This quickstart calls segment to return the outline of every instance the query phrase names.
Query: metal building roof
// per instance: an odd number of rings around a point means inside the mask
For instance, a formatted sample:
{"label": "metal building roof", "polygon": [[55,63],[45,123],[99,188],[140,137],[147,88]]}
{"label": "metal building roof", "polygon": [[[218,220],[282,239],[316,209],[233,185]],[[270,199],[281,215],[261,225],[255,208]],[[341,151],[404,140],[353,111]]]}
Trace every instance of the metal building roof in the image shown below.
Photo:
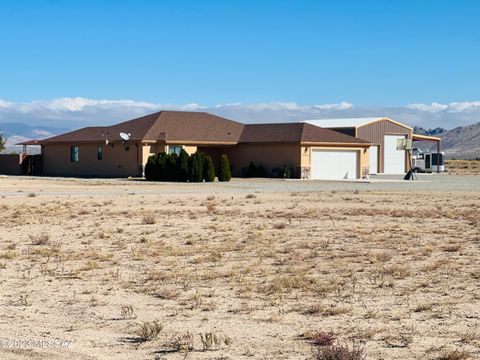
{"label": "metal building roof", "polygon": [[370,117],[366,118],[350,118],[328,119],[319,119],[305,120],[304,122],[314,125],[322,127],[332,127],[332,128],[336,127],[340,128],[345,127],[359,127],[367,124],[373,122],[385,119],[384,117]]}

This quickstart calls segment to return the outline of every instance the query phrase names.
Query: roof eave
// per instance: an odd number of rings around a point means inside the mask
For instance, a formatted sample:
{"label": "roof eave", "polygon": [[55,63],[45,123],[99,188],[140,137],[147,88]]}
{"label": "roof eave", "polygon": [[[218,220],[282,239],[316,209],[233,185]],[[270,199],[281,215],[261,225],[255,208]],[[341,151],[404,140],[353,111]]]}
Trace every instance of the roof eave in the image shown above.
{"label": "roof eave", "polygon": [[302,144],[300,145],[309,146],[334,146],[339,147],[337,146],[356,147],[369,147],[373,144],[369,143],[358,143],[338,142],[317,142],[305,141],[300,143]]}

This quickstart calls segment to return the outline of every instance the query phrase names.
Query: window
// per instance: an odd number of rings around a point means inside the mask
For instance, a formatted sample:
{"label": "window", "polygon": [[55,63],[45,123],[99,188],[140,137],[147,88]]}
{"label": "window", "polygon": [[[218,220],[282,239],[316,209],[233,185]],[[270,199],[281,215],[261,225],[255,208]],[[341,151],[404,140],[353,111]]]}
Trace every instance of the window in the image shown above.
{"label": "window", "polygon": [[170,146],[169,144],[168,149],[168,154],[172,154],[174,153],[178,155],[180,155],[180,153],[183,147],[181,146]]}
{"label": "window", "polygon": [[103,158],[103,148],[100,144],[97,148],[97,160],[102,160]]}
{"label": "window", "polygon": [[79,147],[77,146],[71,146],[71,162],[79,162]]}

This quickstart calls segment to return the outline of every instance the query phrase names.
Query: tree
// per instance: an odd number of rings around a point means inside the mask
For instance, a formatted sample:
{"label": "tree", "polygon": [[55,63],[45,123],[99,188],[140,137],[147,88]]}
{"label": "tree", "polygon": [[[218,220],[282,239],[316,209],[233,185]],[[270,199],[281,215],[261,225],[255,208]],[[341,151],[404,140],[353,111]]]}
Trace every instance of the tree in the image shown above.
{"label": "tree", "polygon": [[156,171],[156,179],[162,181],[166,181],[167,179],[166,168],[167,154],[164,152],[160,152],[162,153],[157,154],[156,165],[155,167]]}
{"label": "tree", "polygon": [[189,175],[189,156],[187,152],[183,149],[182,149],[176,163],[177,180],[183,182],[184,182],[188,181]]}
{"label": "tree", "polygon": [[166,174],[166,180],[171,181],[177,181],[178,177],[177,176],[176,162],[178,161],[178,155],[174,153],[167,155],[166,162],[165,170]]}
{"label": "tree", "polygon": [[207,182],[214,182],[215,178],[215,170],[212,158],[210,156],[206,155],[204,159],[203,179]]}
{"label": "tree", "polygon": [[226,182],[230,181],[231,177],[231,170],[228,158],[226,154],[223,154],[221,157],[219,174],[218,175],[218,180],[222,182]]}
{"label": "tree", "polygon": [[156,155],[150,155],[145,166],[145,177],[147,181],[152,181],[157,180],[156,177],[155,167],[156,165]]}
{"label": "tree", "polygon": [[5,140],[2,133],[0,133],[0,152],[4,151],[5,150],[5,146],[6,138]]}
{"label": "tree", "polygon": [[189,169],[189,180],[192,182],[202,182],[203,180],[203,175],[204,157],[203,153],[196,151],[198,152],[196,152],[190,156]]}

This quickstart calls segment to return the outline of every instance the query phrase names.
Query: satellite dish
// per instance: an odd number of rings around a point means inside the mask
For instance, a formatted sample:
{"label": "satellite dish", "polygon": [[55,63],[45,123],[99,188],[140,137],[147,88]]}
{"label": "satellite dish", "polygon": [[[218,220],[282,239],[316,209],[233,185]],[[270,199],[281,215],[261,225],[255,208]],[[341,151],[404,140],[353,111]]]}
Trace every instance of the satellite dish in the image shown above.
{"label": "satellite dish", "polygon": [[120,134],[119,134],[122,139],[122,140],[127,141],[129,140],[131,135],[130,133],[126,133],[120,132]]}

